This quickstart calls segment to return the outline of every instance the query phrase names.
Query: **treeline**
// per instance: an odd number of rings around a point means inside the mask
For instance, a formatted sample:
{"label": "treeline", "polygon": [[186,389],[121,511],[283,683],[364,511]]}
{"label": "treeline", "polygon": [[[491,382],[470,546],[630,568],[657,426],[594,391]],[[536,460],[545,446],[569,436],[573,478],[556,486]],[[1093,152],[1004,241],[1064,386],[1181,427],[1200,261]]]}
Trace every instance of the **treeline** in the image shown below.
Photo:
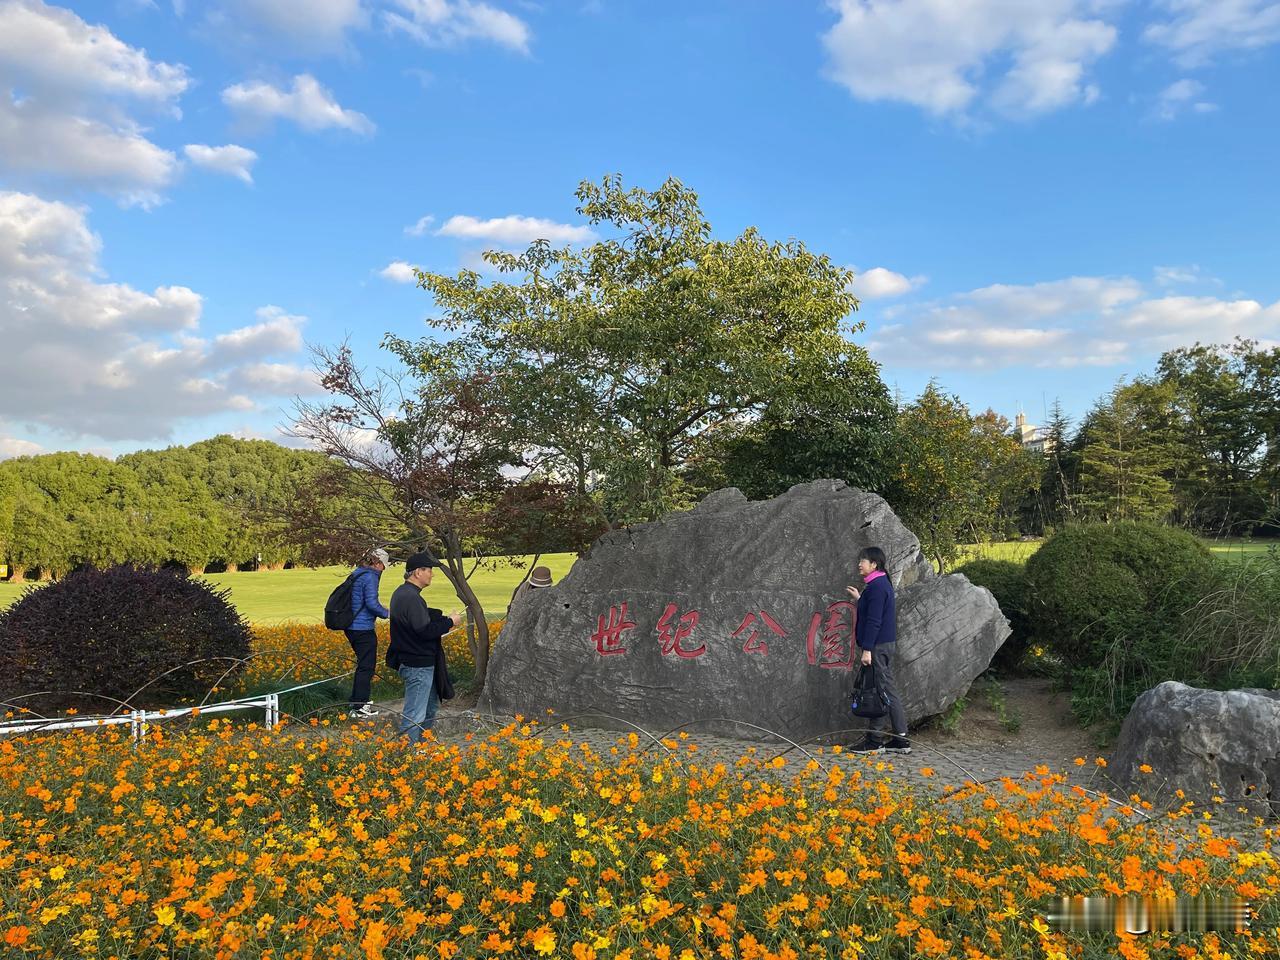
{"label": "treeline", "polygon": [[16,580],[59,577],[82,564],[105,566],[127,561],[156,566],[177,565],[189,570],[275,568],[297,560],[302,550],[291,542],[279,519],[298,484],[323,460],[317,453],[288,449],[272,442],[220,436],[188,446],[138,452],[110,460],[94,455],[65,452],[0,461],[0,558]]}
{"label": "treeline", "polygon": [[919,538],[931,559],[941,568],[953,564],[963,543],[1046,535],[1071,523],[1146,520],[1174,525],[1208,537],[1280,535],[1280,349],[1239,339],[1231,345],[1197,345],[1164,353],[1154,373],[1117,385],[1075,425],[1055,403],[1049,422],[1025,440],[1016,425],[991,409],[976,414],[933,382],[915,399],[896,408],[886,405],[879,379],[865,378],[860,387],[867,399],[853,415],[807,417],[777,428],[763,420],[724,440],[714,470],[703,470],[702,482],[741,487],[754,497],[774,496],[792,483],[830,475],[882,494]]}
{"label": "treeline", "polygon": [[1280,533],[1280,348],[1264,349],[1254,341],[1238,340],[1230,345],[1200,345],[1164,353],[1154,374],[1118,385],[1095,405],[1074,431],[1058,409],[1046,428],[1051,441],[1036,523],[1054,527],[1078,519],[1106,521],[1153,520],[1168,522],[1212,537]]}

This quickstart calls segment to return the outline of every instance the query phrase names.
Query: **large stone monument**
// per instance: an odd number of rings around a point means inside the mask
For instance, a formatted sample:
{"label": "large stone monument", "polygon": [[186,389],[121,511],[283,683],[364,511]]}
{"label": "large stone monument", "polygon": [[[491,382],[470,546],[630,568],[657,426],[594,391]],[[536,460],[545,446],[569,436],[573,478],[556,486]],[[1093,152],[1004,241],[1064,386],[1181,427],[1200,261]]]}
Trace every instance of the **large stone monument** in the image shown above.
{"label": "large stone monument", "polygon": [[[847,705],[856,667],[852,636],[857,607],[844,588],[863,585],[855,570],[858,551],[873,544],[885,550],[897,598],[899,685],[909,723],[941,712],[964,694],[1010,632],[992,594],[959,575],[937,576],[911,535],[882,498],[830,479],[799,485],[773,500],[751,502],[734,487],[714,493],[690,512],[604,534],[558,585],[521,593],[495,646],[480,710],[546,720],[548,708],[558,715],[607,714],[658,732],[697,720],[740,720],[796,739],[858,726]],[[740,724],[702,722],[695,729],[751,736],[751,729]]]}

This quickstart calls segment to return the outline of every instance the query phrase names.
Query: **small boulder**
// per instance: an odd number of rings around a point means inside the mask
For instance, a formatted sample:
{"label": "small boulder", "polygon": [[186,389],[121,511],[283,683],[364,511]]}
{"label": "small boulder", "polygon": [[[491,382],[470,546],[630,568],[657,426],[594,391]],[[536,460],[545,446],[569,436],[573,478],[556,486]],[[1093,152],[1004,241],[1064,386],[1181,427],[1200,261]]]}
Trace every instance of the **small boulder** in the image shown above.
{"label": "small boulder", "polygon": [[[1124,721],[1108,771],[1117,783],[1150,799],[1159,789],[1161,798],[1179,788],[1194,801],[1212,806],[1214,796],[1222,797],[1230,809],[1241,805],[1253,814],[1280,817],[1280,690],[1246,689],[1219,691],[1191,687],[1175,681],[1166,681],[1140,695]],[[1141,773],[1143,763],[1153,768],[1150,774]]]}

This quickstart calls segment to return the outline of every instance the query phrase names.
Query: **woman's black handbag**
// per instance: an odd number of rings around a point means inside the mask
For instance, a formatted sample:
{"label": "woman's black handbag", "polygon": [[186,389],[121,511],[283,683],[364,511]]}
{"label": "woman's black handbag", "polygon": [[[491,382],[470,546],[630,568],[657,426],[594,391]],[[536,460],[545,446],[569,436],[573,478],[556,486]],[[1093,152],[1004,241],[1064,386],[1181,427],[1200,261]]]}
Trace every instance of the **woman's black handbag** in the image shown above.
{"label": "woman's black handbag", "polygon": [[889,711],[889,698],[880,686],[874,668],[874,664],[861,666],[855,682],[851,705],[853,715],[866,719],[877,719],[886,715]]}

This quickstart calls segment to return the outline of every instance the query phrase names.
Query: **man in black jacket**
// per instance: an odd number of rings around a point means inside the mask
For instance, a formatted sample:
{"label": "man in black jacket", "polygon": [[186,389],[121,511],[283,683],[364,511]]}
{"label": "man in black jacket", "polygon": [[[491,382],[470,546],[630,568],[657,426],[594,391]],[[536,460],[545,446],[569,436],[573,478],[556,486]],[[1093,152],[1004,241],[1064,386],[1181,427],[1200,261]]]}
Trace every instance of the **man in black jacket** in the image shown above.
{"label": "man in black jacket", "polygon": [[405,582],[394,591],[390,603],[390,643],[387,655],[388,665],[397,670],[405,683],[405,701],[399,730],[411,744],[421,741],[424,731],[432,728],[443,690],[448,683],[447,669],[444,664],[442,638],[449,631],[463,622],[460,610],[446,616],[442,611],[428,607],[420,593],[433,579],[433,568],[440,565],[428,551],[411,555],[406,562]]}

